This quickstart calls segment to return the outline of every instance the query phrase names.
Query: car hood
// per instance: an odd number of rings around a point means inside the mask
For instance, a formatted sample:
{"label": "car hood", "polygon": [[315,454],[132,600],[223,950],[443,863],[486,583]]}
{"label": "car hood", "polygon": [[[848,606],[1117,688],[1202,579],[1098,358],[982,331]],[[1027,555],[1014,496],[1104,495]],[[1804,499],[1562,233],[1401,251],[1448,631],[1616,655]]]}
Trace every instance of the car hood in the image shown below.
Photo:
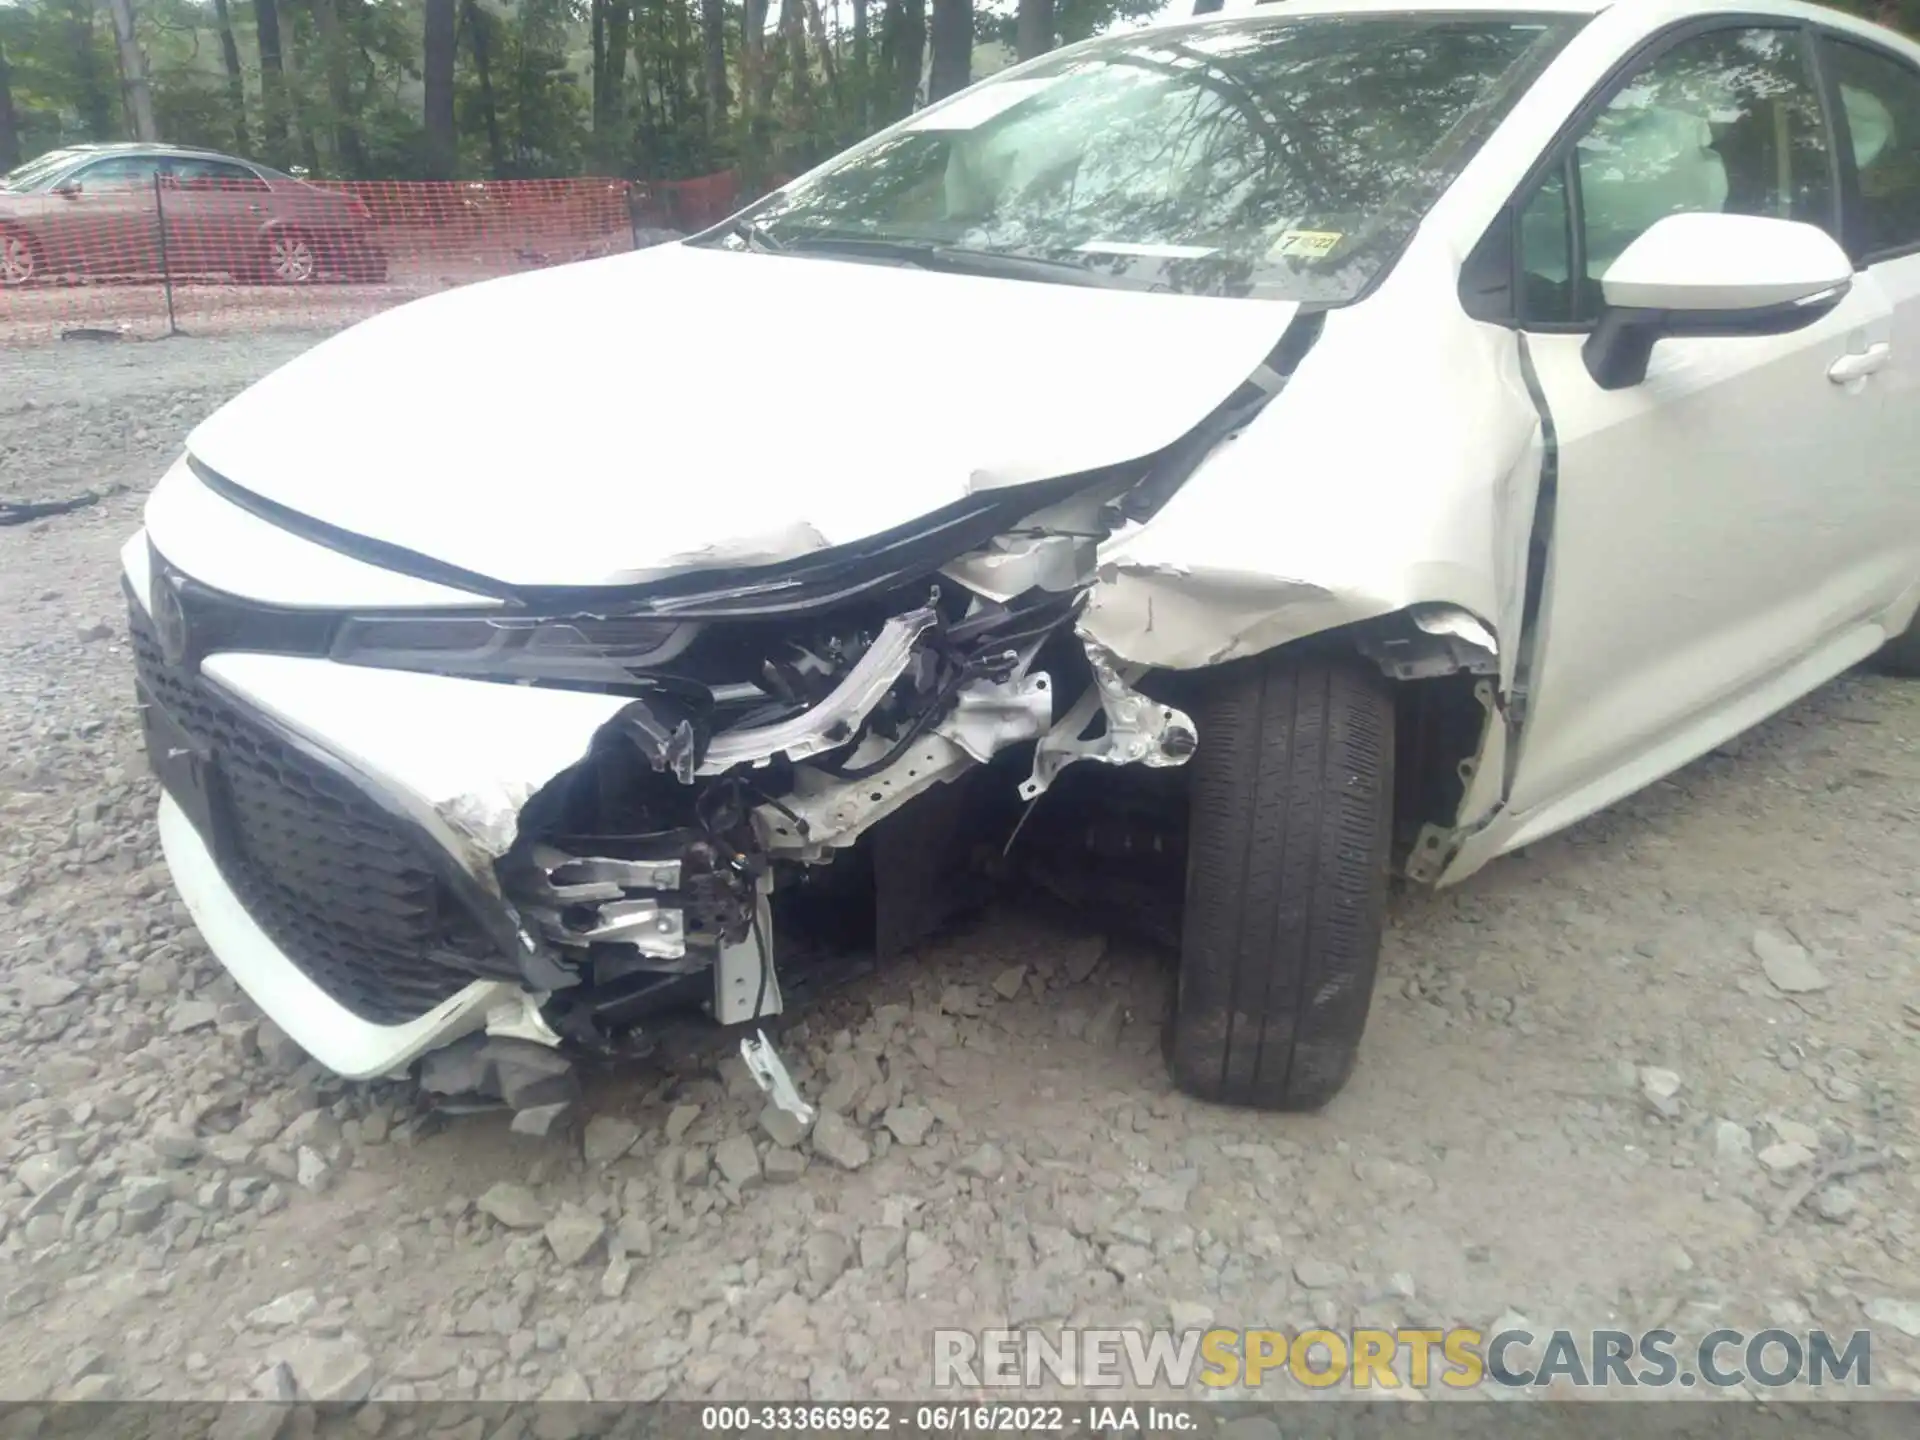
{"label": "car hood", "polygon": [[471,286],[397,308],[323,342],[230,402],[189,436],[188,452],[234,485],[324,523],[516,586],[593,586],[637,583],[694,570],[770,564],[866,540],[980,492],[1092,470],[1155,453],[1189,430],[1259,366],[1298,309],[1293,303],[1179,296],[927,272],[910,268],[673,245]]}

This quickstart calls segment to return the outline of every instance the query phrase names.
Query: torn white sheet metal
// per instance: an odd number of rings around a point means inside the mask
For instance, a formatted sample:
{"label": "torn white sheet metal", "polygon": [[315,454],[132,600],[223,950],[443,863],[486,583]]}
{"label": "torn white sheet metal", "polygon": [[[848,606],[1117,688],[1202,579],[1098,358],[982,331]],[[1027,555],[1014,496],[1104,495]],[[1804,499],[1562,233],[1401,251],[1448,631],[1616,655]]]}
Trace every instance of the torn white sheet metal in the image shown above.
{"label": "torn white sheet metal", "polygon": [[1077,588],[1092,572],[1097,555],[1097,544],[1091,536],[1052,534],[1000,536],[981,549],[960,557],[942,568],[942,572],[976,594],[1002,603],[1034,589],[1060,593]]}
{"label": "torn white sheet metal", "polygon": [[561,1037],[545,1021],[540,1009],[549,997],[545,992],[531,992],[522,990],[490,1007],[486,1012],[485,1033],[489,1035],[527,1040],[550,1047],[558,1047]]}
{"label": "torn white sheet metal", "polygon": [[[947,782],[1007,747],[1042,737],[1052,713],[1052,680],[1044,673],[1010,677],[1006,682],[974,681],[958,693],[953,711],[884,770],[856,779],[842,779],[804,764],[794,770],[794,788],[778,807],[763,804],[755,813],[771,854],[788,859],[821,859],[831,850],[849,846],[871,827],[935,785]],[[849,758],[854,765],[877,759],[892,743],[872,736]]]}
{"label": "torn white sheet metal", "polygon": [[763,1031],[756,1031],[755,1035],[743,1038],[741,1045],[742,1058],[759,1088],[781,1109],[804,1125],[810,1125],[815,1117],[815,1111],[800,1095],[783,1061]]}
{"label": "torn white sheet metal", "polygon": [[1100,550],[1099,579],[1080,622],[1083,632],[1130,662],[1187,670],[1253,655],[1318,632],[1426,602],[1449,604],[1485,620],[1494,637],[1517,633],[1540,455],[1538,414],[1527,397],[1511,333],[1470,321],[1458,308],[1420,303],[1418,297],[1454,285],[1444,252],[1415,246],[1369,303],[1328,312],[1322,333],[1276,398],[1237,435],[1220,444],[1150,520],[1116,535]]}
{"label": "torn white sheet metal", "polygon": [[370,788],[402,805],[490,887],[495,886],[491,861],[506,853],[516,837],[519,811],[544,784],[585,756],[594,733],[629,702],[623,697],[554,688],[522,686],[348,665],[317,658],[228,653],[207,658],[204,674],[315,743],[367,779]]}
{"label": "torn white sheet metal", "polygon": [[1413,623],[1412,630],[1363,631],[1355,641],[1360,652],[1380,665],[1384,673],[1395,680],[1416,680],[1463,672],[1490,675],[1498,669],[1497,645],[1491,632],[1476,618],[1453,606],[1421,605],[1408,612]]}
{"label": "torn white sheet metal", "polygon": [[819,859],[831,850],[851,845],[861,833],[936,784],[949,781],[978,763],[963,749],[945,736],[931,732],[913,745],[888,769],[860,780],[841,780],[806,765],[795,769],[793,791],[781,800],[783,808],[760,806],[755,812],[770,853],[781,859]]}
{"label": "torn white sheet metal", "polygon": [[937,612],[928,607],[890,618],[844,679],[828,696],[804,713],[775,724],[713,736],[697,774],[714,776],[741,764],[761,765],[782,754],[793,763],[844,745],[904,671],[921,636],[938,620]]}
{"label": "torn white sheet metal", "polygon": [[762,875],[756,891],[756,922],[738,943],[722,942],[713,961],[713,1017],[722,1025],[740,1024],[781,1014],[784,1009],[775,950],[775,930],[771,910],[772,876]]}
{"label": "torn white sheet metal", "polygon": [[621,898],[630,890],[678,890],[683,866],[679,859],[643,860],[573,855],[549,845],[539,845],[532,848],[528,859],[547,878],[550,899],[559,904],[590,903]]}
{"label": "torn white sheet metal", "polygon": [[951,739],[974,760],[983,764],[1001,750],[1044,734],[1052,719],[1052,681],[1045,673],[1014,677],[1002,683],[979,680],[958,691],[951,713],[933,728],[933,733]]}
{"label": "torn white sheet metal", "polygon": [[683,911],[663,906],[653,899],[622,899],[594,905],[592,922],[577,928],[567,923],[564,916],[541,916],[541,923],[548,936],[563,945],[578,946],[600,943],[616,943],[631,946],[642,955],[667,959],[679,958],[687,953]]}
{"label": "torn white sheet metal", "polygon": [[[1158,703],[1134,690],[1128,681],[1138,678],[1144,667],[1122,667],[1104,647],[1087,640],[1086,649],[1095,682],[1061,721],[1036,744],[1032,775],[1018,788],[1022,799],[1033,800],[1043,793],[1066,766],[1082,759],[1111,764],[1139,764],[1154,768],[1184,764],[1196,748],[1197,739],[1192,719],[1175,708]],[[1105,722],[1101,735],[1085,739],[1087,729],[1104,712]]]}
{"label": "torn white sheet metal", "polygon": [[[237,485],[357,535],[383,540],[512,585],[628,584],[719,565],[765,563],[859,542],[912,523],[979,490],[1093,471],[1155,453],[1185,433],[1260,364],[1299,307],[1290,303],[1007,282],[1002,279],[670,244],[445,292],[386,312],[315,346],[228,403],[189,436],[189,452]],[[817,386],[776,384],[755,392],[752,424],[729,424],[710,378],[738,367],[738,333],[709,322],[715,311],[782,316],[754,334],[755,362],[769,374],[861,375],[861,421],[823,436]],[[543,358],[517,371],[515,405],[522,415],[566,415],[568,424],[422,425],[421,416],[457,412],[496,381],[501,335],[521,354]],[[874,366],[870,332],[847,317],[912,313],[923,333],[967,335],[978,342],[920,347],[906,363]],[[627,347],[609,364],[610,317],[641,315],[674,345]],[[242,557],[197,556],[194,577],[222,589]],[[353,414],[352,426],[313,427],[314,414]],[[285,585],[313,590],[300,567],[288,566]],[[968,396],[965,423],[956,425],[950,397]],[[636,396],[645,398],[644,435],[633,430]]]}

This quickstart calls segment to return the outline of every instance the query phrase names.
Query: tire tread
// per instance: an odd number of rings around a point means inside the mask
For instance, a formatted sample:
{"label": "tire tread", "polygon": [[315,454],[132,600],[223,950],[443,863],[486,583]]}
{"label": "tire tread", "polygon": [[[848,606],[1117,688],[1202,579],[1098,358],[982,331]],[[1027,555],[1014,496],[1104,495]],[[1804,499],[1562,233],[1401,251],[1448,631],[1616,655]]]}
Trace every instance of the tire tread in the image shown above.
{"label": "tire tread", "polygon": [[1375,667],[1343,660],[1292,662],[1270,657],[1221,673],[1195,714],[1202,742],[1193,760],[1189,861],[1181,974],[1169,1025],[1168,1054],[1177,1084],[1202,1098],[1274,1109],[1313,1109],[1343,1085],[1365,1025],[1383,923],[1392,793],[1392,695]]}

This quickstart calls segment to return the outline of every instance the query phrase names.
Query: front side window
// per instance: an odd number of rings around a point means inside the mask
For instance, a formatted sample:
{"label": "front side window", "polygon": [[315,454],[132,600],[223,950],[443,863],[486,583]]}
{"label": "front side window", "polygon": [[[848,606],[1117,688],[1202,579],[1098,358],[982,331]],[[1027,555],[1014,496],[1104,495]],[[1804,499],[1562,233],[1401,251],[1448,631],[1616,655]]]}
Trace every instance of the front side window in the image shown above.
{"label": "front side window", "polygon": [[[1574,145],[1571,167],[1559,166],[1521,211],[1524,317],[1540,322],[1591,321],[1601,308],[1600,282],[1614,260],[1657,220],[1678,213],[1710,212],[1786,218],[1837,229],[1832,157],[1818,94],[1796,31],[1752,28],[1715,31],[1681,42],[1656,57],[1616,93]],[[1569,179],[1576,199],[1573,225],[1566,223]]]}
{"label": "front side window", "polygon": [[924,112],[764,201],[724,243],[910,264],[1169,291],[1339,302],[1354,298],[1391,259],[1517,95],[1582,22],[1581,17],[1516,13],[1399,14],[1262,19],[1111,37]]}
{"label": "front side window", "polygon": [[1833,41],[1826,51],[1844,111],[1858,183],[1862,248],[1868,257],[1920,248],[1920,73],[1890,56],[1849,43]]}
{"label": "front side window", "polygon": [[20,192],[38,189],[50,178],[74,162],[82,152],[56,150],[48,152],[9,171],[0,180],[0,190]]}
{"label": "front side window", "polygon": [[151,189],[161,166],[156,157],[122,156],[97,162],[82,169],[74,177],[86,191],[113,191],[133,189]]}

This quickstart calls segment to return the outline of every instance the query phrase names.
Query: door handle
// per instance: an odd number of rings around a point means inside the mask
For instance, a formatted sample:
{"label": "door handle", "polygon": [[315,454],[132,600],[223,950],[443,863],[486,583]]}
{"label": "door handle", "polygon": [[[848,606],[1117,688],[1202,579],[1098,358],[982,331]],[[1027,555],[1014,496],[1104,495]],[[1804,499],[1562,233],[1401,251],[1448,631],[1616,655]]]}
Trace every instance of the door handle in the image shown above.
{"label": "door handle", "polygon": [[1834,361],[1827,370],[1828,379],[1837,384],[1846,384],[1873,374],[1882,369],[1892,360],[1892,348],[1889,342],[1876,342],[1862,352],[1850,353]]}
{"label": "door handle", "polygon": [[249,213],[259,214],[266,212],[267,207],[259,204],[250,203],[246,207]]}

